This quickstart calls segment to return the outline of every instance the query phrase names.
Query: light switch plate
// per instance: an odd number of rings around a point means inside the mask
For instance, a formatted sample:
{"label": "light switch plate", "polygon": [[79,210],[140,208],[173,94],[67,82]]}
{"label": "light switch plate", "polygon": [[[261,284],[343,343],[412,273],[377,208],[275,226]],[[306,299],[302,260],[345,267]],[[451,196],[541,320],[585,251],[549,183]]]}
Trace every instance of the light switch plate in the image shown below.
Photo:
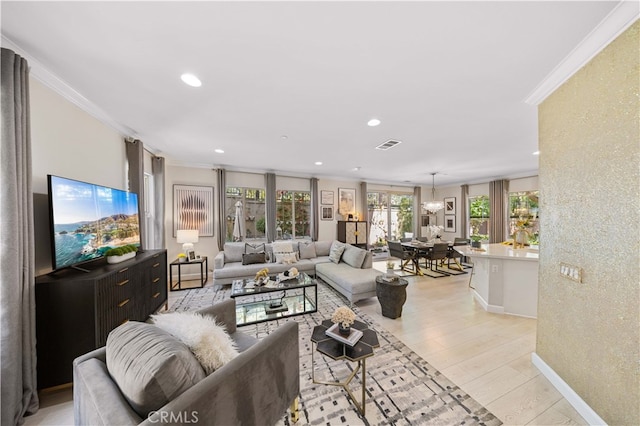
{"label": "light switch plate", "polygon": [[582,284],[582,277],[583,273],[582,268],[577,266],[561,262],[560,265],[560,275],[564,277]]}

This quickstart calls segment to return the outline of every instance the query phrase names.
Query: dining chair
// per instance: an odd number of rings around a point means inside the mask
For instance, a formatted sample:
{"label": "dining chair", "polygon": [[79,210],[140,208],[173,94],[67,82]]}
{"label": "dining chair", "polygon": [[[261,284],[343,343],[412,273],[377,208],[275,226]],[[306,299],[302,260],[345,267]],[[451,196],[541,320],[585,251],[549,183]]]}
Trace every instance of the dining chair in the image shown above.
{"label": "dining chair", "polygon": [[[401,242],[397,241],[388,241],[389,255],[397,258],[401,260],[400,267],[402,271],[414,273],[418,273],[418,272],[415,260],[416,260],[416,251],[408,249],[402,246]],[[415,271],[408,271],[404,268],[410,263],[414,265]]]}
{"label": "dining chair", "polygon": [[440,274],[436,276],[432,275],[428,275],[433,278],[438,278],[451,275],[443,270],[438,269],[438,264],[446,259],[449,249],[448,243],[437,243],[432,246],[434,247],[423,255],[428,263],[430,271]]}
{"label": "dining chair", "polygon": [[[450,262],[452,258],[462,272],[463,269],[462,261],[467,262],[466,256],[464,256],[453,248],[452,247],[448,254],[447,263],[447,267],[450,268]],[[468,245],[470,244],[470,239],[456,237],[454,240],[453,246],[457,246]]]}

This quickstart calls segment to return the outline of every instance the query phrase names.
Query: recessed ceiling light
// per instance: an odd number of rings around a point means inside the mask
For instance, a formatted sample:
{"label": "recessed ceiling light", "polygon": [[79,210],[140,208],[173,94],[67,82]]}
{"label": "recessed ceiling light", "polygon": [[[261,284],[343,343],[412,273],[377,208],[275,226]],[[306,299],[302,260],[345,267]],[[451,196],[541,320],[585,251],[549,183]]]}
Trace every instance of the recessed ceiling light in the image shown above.
{"label": "recessed ceiling light", "polygon": [[181,80],[186,84],[193,87],[199,87],[203,84],[202,83],[195,75],[188,73],[186,73],[181,75]]}
{"label": "recessed ceiling light", "polygon": [[540,151],[536,151],[532,153],[534,154],[532,155],[540,155]]}
{"label": "recessed ceiling light", "polygon": [[281,138],[283,140],[287,140],[288,138],[288,136],[286,135],[282,135]]}
{"label": "recessed ceiling light", "polygon": [[360,171],[361,167],[359,166],[355,167],[351,170],[356,171]]}
{"label": "recessed ceiling light", "polygon": [[221,154],[225,152],[224,150],[220,149],[215,149],[214,151],[217,153]]}
{"label": "recessed ceiling light", "polygon": [[323,164],[321,161],[316,161],[314,164],[319,166]]}
{"label": "recessed ceiling light", "polygon": [[373,127],[377,126],[382,122],[378,119],[374,118],[372,119],[367,122],[368,126]]}

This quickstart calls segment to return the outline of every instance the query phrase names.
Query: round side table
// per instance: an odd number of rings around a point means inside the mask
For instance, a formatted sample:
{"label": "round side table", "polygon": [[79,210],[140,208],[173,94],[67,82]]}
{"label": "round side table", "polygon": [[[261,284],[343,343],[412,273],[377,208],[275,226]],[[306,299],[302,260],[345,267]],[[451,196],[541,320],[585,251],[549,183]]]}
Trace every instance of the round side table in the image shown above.
{"label": "round side table", "polygon": [[406,300],[406,288],[408,284],[408,280],[398,277],[396,280],[390,281],[385,280],[383,275],[376,277],[376,292],[382,311],[382,315],[388,318],[395,319],[400,317],[402,313],[402,308]]}

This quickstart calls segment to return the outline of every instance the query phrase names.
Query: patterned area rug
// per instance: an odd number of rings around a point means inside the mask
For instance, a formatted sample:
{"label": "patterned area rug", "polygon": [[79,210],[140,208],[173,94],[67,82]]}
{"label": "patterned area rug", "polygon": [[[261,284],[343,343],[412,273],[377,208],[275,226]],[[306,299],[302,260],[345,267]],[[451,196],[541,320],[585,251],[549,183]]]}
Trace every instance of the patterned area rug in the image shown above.
{"label": "patterned area rug", "polygon": [[[356,305],[352,308],[360,320],[377,332],[380,346],[366,362],[366,417],[360,415],[347,394],[341,387],[313,383],[311,378],[312,358],[312,344],[309,339],[315,326],[331,316],[336,307],[349,304],[341,295],[319,280],[318,286],[319,312],[242,327],[242,331],[260,339],[286,321],[295,321],[299,322],[300,348],[300,419],[298,425],[500,425],[501,421],[402,343],[373,319],[360,311]],[[222,288],[207,287],[184,291],[184,295],[172,304],[170,311],[186,311],[198,309],[229,298],[229,285]],[[316,352],[315,357],[316,380],[331,381],[340,381],[350,374],[357,364],[342,360],[335,361]],[[360,371],[351,382],[352,393],[359,399],[362,395]],[[278,425],[291,425],[290,420],[285,415]]]}

